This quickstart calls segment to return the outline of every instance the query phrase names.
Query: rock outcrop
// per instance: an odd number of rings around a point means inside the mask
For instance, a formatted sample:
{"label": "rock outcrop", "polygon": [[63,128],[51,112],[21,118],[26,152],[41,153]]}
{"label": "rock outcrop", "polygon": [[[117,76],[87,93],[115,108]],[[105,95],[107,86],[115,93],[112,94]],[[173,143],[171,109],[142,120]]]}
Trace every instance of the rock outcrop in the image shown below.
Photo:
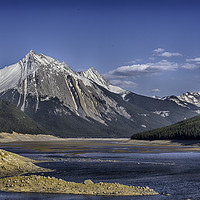
{"label": "rock outcrop", "polygon": [[23,157],[13,153],[0,149],[0,177],[12,176],[22,174],[28,173],[45,172],[50,171],[52,170],[42,168],[35,165],[34,162],[37,162],[27,158]]}

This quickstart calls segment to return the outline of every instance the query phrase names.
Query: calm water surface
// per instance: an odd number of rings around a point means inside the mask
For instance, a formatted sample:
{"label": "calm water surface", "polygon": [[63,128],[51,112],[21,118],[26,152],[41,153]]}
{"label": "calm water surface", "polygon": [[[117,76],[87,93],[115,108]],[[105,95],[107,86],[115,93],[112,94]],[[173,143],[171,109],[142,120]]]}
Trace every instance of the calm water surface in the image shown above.
{"label": "calm water surface", "polygon": [[[123,184],[139,186],[148,186],[158,192],[166,194],[171,194],[171,196],[160,195],[158,196],[132,196],[128,197],[100,196],[75,195],[57,194],[44,194],[22,193],[12,193],[0,192],[0,199],[19,200],[17,199],[23,200],[27,199],[34,200],[40,200],[44,199],[55,200],[74,199],[81,200],[133,200],[157,200],[172,199],[177,200],[186,199],[196,200],[200,199],[200,152],[180,151],[176,151],[168,150],[160,151],[160,146],[157,153],[155,147],[153,151],[148,151],[153,147],[145,146],[136,147],[131,145],[122,145],[114,144],[110,145],[106,143],[89,145],[75,145],[69,146],[69,144],[54,144],[52,149],[52,144],[43,148],[45,145],[33,143],[16,143],[14,144],[0,145],[1,148],[35,159],[45,158],[48,161],[37,165],[57,170],[50,173],[44,173],[44,175],[54,176],[69,181],[83,182],[86,179],[91,179],[95,182],[117,182]],[[146,149],[146,153],[142,153]],[[140,151],[142,147],[142,152]]]}

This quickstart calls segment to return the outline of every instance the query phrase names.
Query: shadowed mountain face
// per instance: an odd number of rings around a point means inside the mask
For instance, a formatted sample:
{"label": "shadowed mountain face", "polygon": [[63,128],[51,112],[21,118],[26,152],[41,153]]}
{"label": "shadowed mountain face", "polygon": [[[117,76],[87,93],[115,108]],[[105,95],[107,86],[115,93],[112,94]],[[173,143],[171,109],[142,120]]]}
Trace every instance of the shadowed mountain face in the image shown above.
{"label": "shadowed mountain face", "polygon": [[40,125],[34,121],[24,113],[20,110],[13,104],[9,102],[4,100],[0,100],[0,132],[6,132],[11,133],[14,131],[20,133],[26,133],[33,134],[46,133],[47,131]]}
{"label": "shadowed mountain face", "polygon": [[38,122],[55,135],[66,137],[128,137],[135,133],[172,124],[173,123],[197,115],[196,111],[198,107],[194,105],[192,109],[187,107],[183,107],[170,100],[165,100],[155,99],[135,94],[112,85],[100,74],[93,68],[88,69],[87,71],[78,73],[73,71],[68,65],[64,63],[44,55],[30,51],[24,58],[16,64],[6,67],[0,71],[0,98],[10,100],[20,109],[33,119]]}

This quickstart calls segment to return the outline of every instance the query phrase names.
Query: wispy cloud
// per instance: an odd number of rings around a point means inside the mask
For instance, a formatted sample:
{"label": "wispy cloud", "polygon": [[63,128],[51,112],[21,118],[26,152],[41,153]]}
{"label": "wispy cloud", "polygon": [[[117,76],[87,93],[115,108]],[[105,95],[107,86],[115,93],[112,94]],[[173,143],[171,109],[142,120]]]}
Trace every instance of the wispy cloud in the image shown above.
{"label": "wispy cloud", "polygon": [[155,92],[160,92],[160,90],[156,88],[157,89],[153,89],[150,91]]}
{"label": "wispy cloud", "polygon": [[114,85],[124,88],[136,88],[138,86],[137,83],[136,83],[132,81],[118,80],[111,80],[111,83]]}
{"label": "wispy cloud", "polygon": [[177,56],[182,56],[182,54],[180,53],[176,53],[165,51],[165,49],[160,48],[156,48],[158,49],[153,50],[155,56],[155,54],[158,56],[165,57],[169,57],[167,58]]}
{"label": "wispy cloud", "polygon": [[162,60],[154,63],[152,62],[144,64],[136,64],[132,65],[124,66],[119,67],[114,70],[111,71],[106,74],[107,77],[110,78],[116,77],[120,78],[125,77],[136,76],[144,74],[152,74],[159,73],[165,71],[172,71],[178,68],[178,64],[173,62],[170,62],[166,60]]}
{"label": "wispy cloud", "polygon": [[137,59],[133,60],[125,63],[129,64],[133,64],[137,63],[142,62],[142,59]]}
{"label": "wispy cloud", "polygon": [[166,50],[162,48],[158,48],[152,51],[156,52],[154,53],[159,53],[164,51]]}
{"label": "wispy cloud", "polygon": [[149,60],[155,60],[155,58],[153,57],[149,57]]}
{"label": "wispy cloud", "polygon": [[198,57],[199,58],[187,59],[185,60],[188,62],[200,62],[200,58]]}
{"label": "wispy cloud", "polygon": [[182,65],[181,64],[180,68],[188,69],[191,70],[189,69],[194,69],[200,67],[200,65],[188,63],[186,63]]}
{"label": "wispy cloud", "polygon": [[181,56],[183,55],[180,53],[174,53],[168,52],[164,52],[160,54],[157,56],[168,57]]}
{"label": "wispy cloud", "polygon": [[181,68],[188,69],[190,70],[191,69],[199,68],[200,66],[200,57],[196,57],[198,58],[194,58],[186,59],[187,62],[190,62],[188,63],[184,63],[186,64],[181,65]]}

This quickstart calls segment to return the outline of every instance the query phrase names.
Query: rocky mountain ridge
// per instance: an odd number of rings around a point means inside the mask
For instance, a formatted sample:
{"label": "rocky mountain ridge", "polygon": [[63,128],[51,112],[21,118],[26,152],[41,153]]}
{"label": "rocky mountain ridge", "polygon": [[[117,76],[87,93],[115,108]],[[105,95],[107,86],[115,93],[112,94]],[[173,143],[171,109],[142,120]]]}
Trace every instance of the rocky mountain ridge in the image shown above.
{"label": "rocky mountain ridge", "polygon": [[[16,64],[9,67],[3,69],[2,74],[6,74],[3,79],[1,76],[1,86],[0,91],[12,88],[16,89],[20,96],[19,97],[17,105],[22,111],[25,111],[27,104],[27,95],[31,95],[36,98],[35,109],[37,113],[39,101],[45,101],[51,98],[57,97],[64,105],[68,107],[71,111],[84,118],[87,116],[102,123],[106,123],[102,119],[99,111],[98,110],[98,101],[94,101],[96,97],[101,95],[101,92],[98,87],[96,87],[93,79],[92,81],[88,78],[86,76],[93,73],[87,73],[87,71],[82,73],[77,73],[72,70],[68,65],[63,62],[62,63],[56,60],[42,54],[37,55],[34,51],[30,51],[23,59]],[[116,103],[107,99],[103,99],[107,97],[102,96],[102,100],[104,100],[107,102],[106,109],[112,112],[112,107],[117,105]],[[114,109],[120,114],[125,113],[125,111],[119,107],[120,108]],[[110,86],[109,82],[104,81],[106,84],[106,90]],[[101,78],[103,81],[102,75],[100,79],[96,79],[99,84]],[[127,91],[121,90],[122,93]],[[88,69],[93,72],[94,70]]]}
{"label": "rocky mountain ridge", "polygon": [[0,98],[9,100],[30,117],[41,124],[52,133],[64,137],[78,137],[82,136],[89,137],[125,137],[130,136],[134,133],[143,131],[168,125],[184,119],[192,117],[196,115],[197,105],[192,108],[183,107],[168,99],[161,100],[143,96],[122,89],[116,86],[114,86],[99,73],[93,67],[84,72],[75,72],[64,62],[59,61],[43,54],[38,54],[31,50],[22,60],[15,64],[4,68],[0,72]]}
{"label": "rocky mountain ridge", "polygon": [[[175,95],[171,96],[164,97],[161,99],[167,99],[175,102],[179,105],[181,106],[190,108],[192,104],[193,105],[199,107],[200,107],[200,92],[185,92],[187,93],[182,93],[184,94],[177,96],[173,96]],[[197,113],[200,113],[200,108],[198,111],[197,109]]]}

